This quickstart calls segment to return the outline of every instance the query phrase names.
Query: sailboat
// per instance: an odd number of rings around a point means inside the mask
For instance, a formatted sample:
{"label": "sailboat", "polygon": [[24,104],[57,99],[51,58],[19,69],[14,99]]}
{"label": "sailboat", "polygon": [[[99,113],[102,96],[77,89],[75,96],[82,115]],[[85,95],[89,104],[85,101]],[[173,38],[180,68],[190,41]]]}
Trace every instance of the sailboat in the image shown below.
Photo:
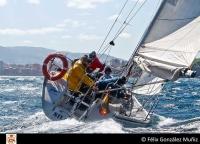
{"label": "sailboat", "polygon": [[[43,87],[42,100],[43,110],[47,117],[53,120],[62,120],[70,118],[74,118],[81,120],[91,121],[112,118],[123,123],[128,123],[147,126],[151,120],[151,116],[159,101],[158,92],[159,94],[167,81],[175,81],[181,78],[190,78],[195,76],[195,72],[191,70],[191,66],[200,48],[200,0],[162,0],[160,3],[157,11],[147,28],[137,46],[133,52],[131,57],[127,63],[126,67],[122,71],[121,76],[126,76],[130,81],[131,77],[131,72],[139,68],[141,71],[139,75],[131,84],[120,87],[116,90],[124,90],[130,97],[127,99],[122,99],[112,100],[116,102],[108,102],[107,97],[113,97],[107,94],[108,90],[103,91],[104,94],[102,98],[95,99],[95,91],[90,98],[94,98],[91,103],[86,103],[83,99],[85,96],[76,97],[67,90],[67,82],[61,78],[67,70],[67,66],[66,57],[59,53],[48,56],[43,66],[43,70],[45,77]],[[48,69],[52,68],[53,62],[56,58],[61,60],[63,63],[63,67],[61,73],[55,77],[49,74],[50,73]],[[141,104],[137,97],[141,97],[145,95],[150,97]],[[84,105],[86,107],[84,110],[80,109],[80,105]],[[114,41],[110,41],[110,45],[114,46]],[[113,91],[116,89],[109,89],[109,91]],[[149,107],[148,111],[145,107]]]}

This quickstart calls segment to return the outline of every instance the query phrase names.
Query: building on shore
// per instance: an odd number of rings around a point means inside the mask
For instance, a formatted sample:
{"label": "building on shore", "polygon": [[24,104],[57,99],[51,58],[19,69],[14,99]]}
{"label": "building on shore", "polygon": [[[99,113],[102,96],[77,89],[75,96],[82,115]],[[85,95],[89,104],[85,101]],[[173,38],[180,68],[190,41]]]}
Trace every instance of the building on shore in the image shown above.
{"label": "building on shore", "polygon": [[38,64],[30,64],[22,65],[18,64],[20,65],[16,64],[7,64],[2,61],[0,61],[0,75],[9,76],[41,76],[42,74],[42,65]]}
{"label": "building on shore", "polygon": [[4,62],[2,61],[0,61],[0,75],[4,74],[3,73],[3,70]]}

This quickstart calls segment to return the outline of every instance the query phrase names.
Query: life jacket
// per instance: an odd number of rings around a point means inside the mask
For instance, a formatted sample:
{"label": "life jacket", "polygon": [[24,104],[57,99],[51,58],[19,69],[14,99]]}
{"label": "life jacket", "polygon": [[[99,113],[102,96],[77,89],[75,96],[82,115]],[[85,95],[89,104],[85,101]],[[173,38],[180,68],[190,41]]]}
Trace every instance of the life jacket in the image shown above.
{"label": "life jacket", "polygon": [[93,86],[95,82],[87,75],[85,66],[83,66],[82,62],[79,60],[74,63],[74,64],[69,70],[64,77],[64,78],[67,82],[67,83],[69,90],[76,92],[79,92],[80,89],[82,84],[84,84],[88,86],[89,87]]}

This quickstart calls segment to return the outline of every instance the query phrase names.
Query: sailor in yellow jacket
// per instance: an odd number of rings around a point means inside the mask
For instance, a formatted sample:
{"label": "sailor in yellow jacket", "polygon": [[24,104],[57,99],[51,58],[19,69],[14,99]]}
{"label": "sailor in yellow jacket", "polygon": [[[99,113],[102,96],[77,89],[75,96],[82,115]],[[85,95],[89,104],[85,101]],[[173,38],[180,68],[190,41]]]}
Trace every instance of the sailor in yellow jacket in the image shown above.
{"label": "sailor in yellow jacket", "polygon": [[88,68],[89,63],[88,58],[85,56],[84,56],[79,60],[74,63],[74,64],[68,71],[64,77],[64,78],[67,82],[69,90],[73,91],[74,92],[80,92],[80,87],[81,89],[82,84],[84,84],[89,87],[91,87],[96,83],[87,75],[86,70],[87,66]]}

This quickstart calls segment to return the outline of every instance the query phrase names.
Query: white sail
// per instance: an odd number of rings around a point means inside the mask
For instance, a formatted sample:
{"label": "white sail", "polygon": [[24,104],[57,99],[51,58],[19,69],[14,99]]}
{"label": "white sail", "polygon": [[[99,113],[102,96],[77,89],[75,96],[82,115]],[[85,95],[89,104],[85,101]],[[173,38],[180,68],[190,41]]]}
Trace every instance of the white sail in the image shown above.
{"label": "white sail", "polygon": [[149,73],[150,74],[163,79],[171,80],[175,80],[179,77],[180,71],[184,68],[180,67],[177,67],[161,63],[149,60],[136,56],[134,59],[135,61],[142,70]]}
{"label": "white sail", "polygon": [[[129,63],[129,67],[133,60],[146,72],[154,76],[154,79],[161,78],[159,79],[175,80],[179,78],[180,71],[185,68],[190,67],[197,54],[200,49],[200,0],[164,0],[160,6],[158,11],[144,35],[144,36],[137,48],[137,52]],[[146,79],[142,74],[138,82],[143,81]]]}
{"label": "white sail", "polygon": [[137,82],[132,91],[134,93],[142,95],[154,95],[160,92],[162,89],[164,81],[163,79],[156,77],[146,72],[143,72],[140,78]]}
{"label": "white sail", "polygon": [[175,32],[157,41],[155,41],[151,43],[146,44],[142,47],[140,49],[138,53],[138,55],[144,58],[158,63],[165,64],[170,66],[179,67],[190,67],[199,50],[200,50],[200,17],[199,17],[194,20],[194,21]]}
{"label": "white sail", "polygon": [[174,32],[187,24],[192,21],[200,15],[200,1],[198,0],[163,0],[162,4],[161,4],[160,8],[157,13],[153,22],[148,30],[148,32],[146,36],[143,41],[143,45],[145,43],[149,43],[160,39]]}

